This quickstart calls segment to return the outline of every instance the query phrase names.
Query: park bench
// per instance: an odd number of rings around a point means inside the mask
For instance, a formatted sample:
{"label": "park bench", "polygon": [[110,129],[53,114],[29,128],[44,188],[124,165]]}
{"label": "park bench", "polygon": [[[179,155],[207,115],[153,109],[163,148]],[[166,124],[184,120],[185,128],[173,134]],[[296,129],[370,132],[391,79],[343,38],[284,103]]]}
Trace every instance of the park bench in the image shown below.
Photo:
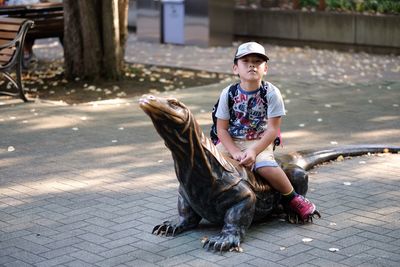
{"label": "park bench", "polygon": [[27,5],[9,6],[5,6],[0,8],[0,15],[5,15],[9,17],[22,18],[28,19],[33,21],[35,26],[28,33],[26,37],[26,42],[27,46],[32,47],[35,39],[58,37],[63,44],[64,30],[64,20],[63,3],[39,3],[37,4]]}
{"label": "park bench", "polygon": [[[27,32],[33,25],[33,21],[25,19],[12,18],[0,17],[0,71],[3,75],[12,85],[17,90],[16,94],[6,88],[6,90],[0,92],[0,94],[15,96],[19,96],[24,102],[28,101],[25,95],[21,80],[22,65],[23,63],[24,43]],[[14,70],[15,72],[15,79],[10,73]]]}

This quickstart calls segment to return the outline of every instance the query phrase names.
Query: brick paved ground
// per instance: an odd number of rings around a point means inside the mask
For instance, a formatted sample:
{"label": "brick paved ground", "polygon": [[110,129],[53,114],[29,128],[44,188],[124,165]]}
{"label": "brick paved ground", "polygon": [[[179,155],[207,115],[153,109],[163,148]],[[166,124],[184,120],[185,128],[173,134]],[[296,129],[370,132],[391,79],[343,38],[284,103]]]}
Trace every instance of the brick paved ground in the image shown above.
{"label": "brick paved ground", "polygon": [[[150,121],[137,106],[137,98],[71,106],[65,106],[44,102],[11,104],[7,102],[0,106],[0,266],[399,266],[400,259],[400,156],[391,154],[364,156],[319,166],[310,172],[310,189],[308,196],[319,208],[324,218],[307,225],[291,225],[277,218],[252,226],[243,244],[244,253],[210,253],[201,248],[201,237],[219,232],[220,227],[203,223],[200,228],[173,238],[158,237],[150,233],[154,225],[164,220],[176,218],[177,183],[170,154],[156,133]],[[363,143],[386,143],[400,146],[398,104],[400,86],[397,81],[384,85],[384,94],[373,86],[367,87],[365,97],[355,97],[358,86],[332,85],[326,90],[316,80],[311,83],[292,85],[288,82],[282,84],[292,86],[292,92],[286,92],[288,113],[284,134],[285,147],[278,150],[281,154],[300,149]],[[223,85],[216,85],[177,91],[171,93],[189,106],[205,130],[210,125],[209,110]],[[330,94],[332,87],[341,93],[349,91],[346,95]],[[374,106],[366,104],[368,99],[373,99]],[[379,56],[368,56],[376,60],[384,60]],[[319,111],[312,120],[304,120]],[[316,120],[323,117],[323,124]]]}

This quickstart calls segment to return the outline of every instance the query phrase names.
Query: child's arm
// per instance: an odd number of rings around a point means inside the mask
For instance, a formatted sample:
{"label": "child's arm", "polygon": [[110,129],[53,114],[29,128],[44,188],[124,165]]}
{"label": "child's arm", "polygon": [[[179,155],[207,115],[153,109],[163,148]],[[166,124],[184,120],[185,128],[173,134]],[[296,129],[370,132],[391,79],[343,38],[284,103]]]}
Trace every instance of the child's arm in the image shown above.
{"label": "child's arm", "polygon": [[248,148],[245,152],[245,156],[240,162],[242,165],[247,166],[252,166],[255,162],[256,156],[268,147],[275,139],[278,135],[281,123],[281,117],[274,117],[268,119],[268,124],[267,129],[264,133],[260,140],[253,145],[253,146]]}
{"label": "child's arm", "polygon": [[218,138],[223,145],[228,151],[234,159],[240,161],[242,157],[243,152],[236,146],[231,136],[228,131],[229,121],[230,120],[225,120],[217,118],[217,130]]}

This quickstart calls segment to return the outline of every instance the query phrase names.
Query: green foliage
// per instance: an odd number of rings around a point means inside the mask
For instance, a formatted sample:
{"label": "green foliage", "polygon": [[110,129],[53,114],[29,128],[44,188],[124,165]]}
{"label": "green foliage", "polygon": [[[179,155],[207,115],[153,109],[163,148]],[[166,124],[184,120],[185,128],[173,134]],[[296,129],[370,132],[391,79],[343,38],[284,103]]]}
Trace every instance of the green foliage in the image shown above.
{"label": "green foliage", "polygon": [[353,10],[353,6],[355,1],[349,0],[351,1],[345,0],[326,0],[326,2],[328,9],[333,10],[349,11]]}
{"label": "green foliage", "polygon": [[317,7],[319,2],[318,0],[300,0],[300,6],[303,7]]}
{"label": "green foliage", "polygon": [[[327,8],[327,10],[341,11],[350,12],[358,12],[377,13],[396,14],[400,14],[400,0],[325,0]],[[319,3],[319,0],[300,0],[301,7],[317,7]]]}

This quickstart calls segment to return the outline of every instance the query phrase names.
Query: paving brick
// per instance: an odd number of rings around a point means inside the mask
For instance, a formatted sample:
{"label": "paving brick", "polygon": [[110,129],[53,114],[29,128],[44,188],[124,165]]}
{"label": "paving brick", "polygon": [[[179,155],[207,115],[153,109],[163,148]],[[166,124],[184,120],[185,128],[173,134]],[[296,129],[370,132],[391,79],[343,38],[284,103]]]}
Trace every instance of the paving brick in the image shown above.
{"label": "paving brick", "polygon": [[47,248],[47,247],[37,244],[31,242],[23,239],[15,239],[7,241],[9,244],[23,250],[34,254],[38,254],[49,251],[50,249]]}
{"label": "paving brick", "polygon": [[127,237],[117,239],[109,242],[103,243],[103,246],[108,247],[106,248],[113,249],[122,246],[131,244],[136,242],[139,240],[134,236],[125,236]]}
{"label": "paving brick", "polygon": [[17,259],[11,256],[6,255],[5,257],[4,255],[0,257],[0,265],[3,266],[8,263],[13,262],[15,262]]}
{"label": "paving brick", "polygon": [[130,244],[130,246],[134,246],[133,247],[148,251],[148,252],[157,253],[161,251],[166,249],[166,247],[160,244],[153,243],[138,239],[138,241]]}
{"label": "paving brick", "polygon": [[399,263],[400,262],[396,260],[392,260],[384,258],[376,258],[362,263],[361,265],[364,266],[377,266],[394,267],[398,267]]}
{"label": "paving brick", "polygon": [[286,257],[277,263],[287,266],[297,266],[297,265],[306,263],[311,262],[311,264],[316,257],[311,255],[307,257],[304,256],[304,254],[295,254],[297,255]]}
{"label": "paving brick", "polygon": [[[283,267],[287,265],[285,265],[279,264],[272,261],[266,259],[256,258],[248,261],[252,266],[260,266],[277,267]],[[295,266],[299,266],[301,265],[297,265]],[[311,266],[313,265],[308,265]]]}
{"label": "paving brick", "polygon": [[330,261],[322,258],[316,258],[312,260],[313,265],[324,267],[345,267],[349,265],[343,264],[334,261]]}
{"label": "paving brick", "polygon": [[145,267],[154,267],[159,266],[159,265],[152,263],[147,262],[142,260],[137,259],[129,262],[124,262],[125,266],[130,266],[134,267],[138,266]]}
{"label": "paving brick", "polygon": [[73,244],[73,247],[78,249],[80,250],[84,250],[91,253],[103,255],[101,254],[108,250],[108,249],[100,245],[97,245],[97,244],[85,241],[79,243]]}
{"label": "paving brick", "polygon": [[79,238],[89,242],[92,243],[100,245],[106,243],[106,242],[110,242],[112,240],[103,237],[99,235],[91,233],[85,233],[87,234],[80,235]]}
{"label": "paving brick", "polygon": [[270,252],[264,249],[260,249],[255,247],[253,247],[247,244],[247,245],[244,246],[245,252],[247,254],[263,259],[274,262],[276,262],[283,259],[285,257],[276,253]]}
{"label": "paving brick", "polygon": [[370,250],[369,249],[368,254],[373,255],[380,258],[391,259],[389,260],[400,262],[400,255],[398,252],[398,251],[393,252],[385,251],[384,249],[380,249],[374,248]]}
{"label": "paving brick", "polygon": [[78,248],[68,246],[62,248],[56,249],[43,253],[40,254],[40,256],[48,259],[52,259],[60,256],[65,255],[78,251]]}
{"label": "paving brick", "polygon": [[79,260],[74,260],[63,264],[64,266],[73,267],[80,267],[85,266],[90,267],[95,266],[97,265],[86,263],[88,262],[84,262]]}
{"label": "paving brick", "polygon": [[338,246],[345,247],[351,246],[355,244],[361,243],[366,241],[368,239],[354,235],[351,235],[347,237],[336,241],[335,242]]}
{"label": "paving brick", "polygon": [[[340,246],[340,250],[339,254],[348,256],[349,257],[362,253],[365,253],[370,254],[371,247],[368,246],[362,243],[358,243],[358,244],[353,245],[342,248]],[[339,246],[335,246],[333,247],[337,247]]]}
{"label": "paving brick", "polygon": [[246,239],[245,244],[249,243],[251,246],[255,247],[268,251],[274,251],[279,250],[280,245],[275,243],[274,241],[276,237],[275,237],[270,241],[269,237],[263,240],[261,239],[256,239],[254,238],[250,239]]}
{"label": "paving brick", "polygon": [[47,242],[46,247],[50,249],[57,249],[69,246],[82,242],[82,241],[80,238],[76,237],[71,237],[67,238],[55,241],[56,242],[48,243]]}
{"label": "paving brick", "polygon": [[42,257],[27,251],[19,251],[15,253],[10,255],[12,257],[19,260],[26,262],[33,263],[37,263],[46,260],[46,258]]}
{"label": "paving brick", "polygon": [[97,253],[92,253],[84,250],[80,250],[69,254],[69,256],[80,260],[89,263],[96,263],[100,261],[104,260],[104,257]]}
{"label": "paving brick", "polygon": [[159,252],[159,255],[166,257],[174,257],[178,255],[182,255],[188,252],[201,249],[200,245],[201,244],[197,245],[199,243],[195,242],[195,244],[190,244],[188,243],[171,248],[167,248],[166,250],[162,251]]}
{"label": "paving brick", "polygon": [[222,265],[223,266],[236,266],[240,264],[249,262],[252,258],[253,260],[253,256],[243,253],[235,253],[232,255],[227,256],[225,259],[219,261],[218,264]]}
{"label": "paving brick", "polygon": [[216,263],[220,262],[219,261],[227,258],[227,253],[215,253],[211,252],[206,249],[199,248],[198,250],[193,250],[186,253],[189,255],[191,255],[196,258],[211,262]]}
{"label": "paving brick", "polygon": [[9,267],[31,267],[32,265],[22,261],[18,260],[15,261],[6,263],[2,266]]}
{"label": "paving brick", "polygon": [[72,261],[73,259],[75,259],[70,256],[66,255],[64,255],[48,260],[37,263],[35,266],[42,267],[46,267],[59,266],[62,264]]}
{"label": "paving brick", "polygon": [[162,266],[188,266],[188,261],[190,261],[194,258],[191,255],[187,254],[182,254],[184,255],[168,258],[158,263]]}
{"label": "paving brick", "polygon": [[[348,257],[345,257],[347,256],[338,253],[329,251],[329,248],[336,247],[333,245],[329,246],[326,246],[318,248],[314,248],[308,251],[307,250],[307,255],[312,255],[312,256],[317,258],[324,259],[331,262],[340,262]],[[314,261],[311,262],[314,264],[319,265],[319,264],[314,263]]]}
{"label": "paving brick", "polygon": [[163,256],[163,255],[151,253],[140,249],[138,249],[130,253],[128,253],[134,260],[135,258],[141,260],[151,263],[158,263],[169,257],[167,257]]}

